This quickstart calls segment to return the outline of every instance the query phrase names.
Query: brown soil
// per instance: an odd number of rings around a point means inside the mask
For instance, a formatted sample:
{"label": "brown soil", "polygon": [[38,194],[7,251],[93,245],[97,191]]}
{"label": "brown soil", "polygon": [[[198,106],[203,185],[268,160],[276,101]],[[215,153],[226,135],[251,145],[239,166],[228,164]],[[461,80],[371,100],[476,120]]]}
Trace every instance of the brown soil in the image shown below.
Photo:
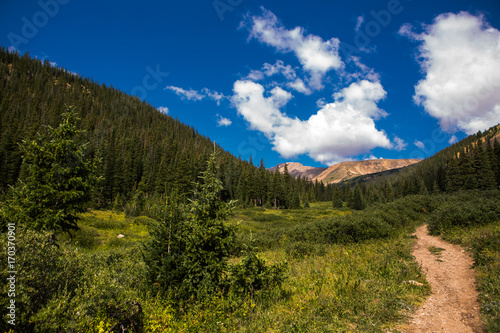
{"label": "brown soil", "polygon": [[[424,272],[431,287],[431,294],[420,309],[416,312],[405,332],[409,333],[424,332],[484,332],[480,318],[474,274],[472,269],[473,259],[459,246],[450,244],[437,237],[428,235],[427,226],[421,226],[416,231],[417,241],[413,249],[413,254]],[[429,247],[442,248],[438,255],[430,252]]]}

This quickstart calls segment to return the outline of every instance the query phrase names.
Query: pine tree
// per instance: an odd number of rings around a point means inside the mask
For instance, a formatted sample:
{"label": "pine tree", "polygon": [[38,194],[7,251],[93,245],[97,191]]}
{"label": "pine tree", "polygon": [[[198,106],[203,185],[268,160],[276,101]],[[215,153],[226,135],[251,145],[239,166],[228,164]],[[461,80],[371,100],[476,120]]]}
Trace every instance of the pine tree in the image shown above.
{"label": "pine tree", "polygon": [[363,197],[363,193],[361,187],[357,182],[352,193],[351,199],[349,203],[349,207],[356,210],[361,210],[365,208],[365,205]]}
{"label": "pine tree", "polygon": [[473,158],[475,173],[477,176],[477,188],[482,189],[480,190],[496,189],[497,187],[495,175],[491,167],[490,160],[488,156],[486,151],[482,148],[482,143],[478,143],[476,148],[473,153]]}
{"label": "pine tree", "polygon": [[463,185],[463,182],[461,174],[460,169],[459,163],[457,158],[452,158],[448,163],[446,170],[446,178],[447,182],[446,189],[448,191],[457,191],[461,189]]}
{"label": "pine tree", "polygon": [[45,134],[39,135],[33,140],[25,140],[22,145],[23,161],[27,168],[28,174],[26,181],[21,183],[14,191],[15,198],[10,204],[19,207],[23,215],[19,217],[28,228],[53,232],[58,231],[68,231],[77,229],[78,214],[85,211],[86,205],[90,200],[93,189],[100,179],[95,175],[97,161],[87,158],[85,152],[87,144],[80,144],[76,141],[78,135],[82,133],[77,126],[79,119],[74,107],[69,107],[66,112],[62,114],[62,120],[57,128],[47,127]]}
{"label": "pine tree", "polygon": [[385,187],[385,198],[387,202],[390,202],[394,200],[394,191],[391,182],[386,182]]}
{"label": "pine tree", "polygon": [[153,287],[158,286],[161,293],[168,294],[176,301],[199,299],[210,296],[223,289],[228,268],[228,258],[234,244],[234,228],[224,224],[232,209],[234,202],[224,202],[220,200],[220,194],[222,190],[222,182],[217,178],[218,170],[216,163],[217,152],[214,151],[207,163],[207,168],[203,173],[194,190],[193,197],[188,206],[183,208],[175,197],[168,200],[165,209],[165,216],[157,226],[150,231],[151,239],[144,247],[144,259],[148,268],[148,279]]}
{"label": "pine tree", "polygon": [[496,177],[497,185],[500,186],[500,143],[498,139],[496,139],[493,146],[493,152],[494,158],[496,161],[496,163],[499,167],[497,169]]}
{"label": "pine tree", "polygon": [[343,206],[343,202],[341,196],[341,192],[338,186],[334,186],[333,191],[333,198],[332,200],[333,208],[342,208]]}

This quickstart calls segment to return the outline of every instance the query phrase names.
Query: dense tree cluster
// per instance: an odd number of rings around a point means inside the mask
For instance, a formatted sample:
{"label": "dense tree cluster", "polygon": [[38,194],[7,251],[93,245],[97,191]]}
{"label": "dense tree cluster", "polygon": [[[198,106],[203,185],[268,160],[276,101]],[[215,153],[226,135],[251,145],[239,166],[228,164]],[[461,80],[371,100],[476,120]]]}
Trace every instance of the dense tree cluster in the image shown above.
{"label": "dense tree cluster", "polygon": [[[31,140],[39,133],[44,133],[47,126],[56,126],[66,105],[73,105],[81,120],[81,127],[86,133],[80,137],[81,143],[89,142],[85,154],[101,160],[96,173],[103,178],[94,196],[94,204],[99,207],[112,207],[121,208],[133,204],[133,211],[140,211],[146,198],[163,195],[174,191],[185,197],[191,197],[193,185],[197,180],[213,147],[213,143],[194,129],[167,115],[135,97],[130,96],[114,88],[99,84],[92,79],[84,78],[31,57],[27,54],[21,56],[0,48],[0,195],[5,195],[12,184],[27,177],[27,172],[22,167],[22,153],[19,144],[24,140]],[[272,173],[266,170],[263,161],[258,168],[251,161],[244,161],[222,150],[217,162],[220,168],[218,176],[224,187],[223,198],[227,200],[233,199],[244,205],[271,205],[277,208],[298,207],[301,201],[330,200],[331,195],[322,183],[313,183],[304,179],[295,179],[288,174]]]}

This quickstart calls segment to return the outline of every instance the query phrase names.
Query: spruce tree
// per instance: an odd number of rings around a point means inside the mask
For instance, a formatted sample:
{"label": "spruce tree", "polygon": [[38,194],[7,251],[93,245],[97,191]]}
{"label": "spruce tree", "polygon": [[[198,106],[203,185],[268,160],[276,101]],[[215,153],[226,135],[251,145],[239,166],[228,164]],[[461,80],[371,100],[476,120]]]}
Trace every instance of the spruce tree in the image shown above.
{"label": "spruce tree", "polygon": [[365,208],[365,205],[363,197],[363,193],[361,187],[357,182],[352,193],[351,198],[349,203],[349,207],[355,210],[361,210]]}
{"label": "spruce tree", "polygon": [[486,152],[483,148],[480,141],[473,153],[473,159],[475,170],[475,174],[477,174],[477,188],[482,189],[480,190],[496,189],[497,187],[495,175],[491,167],[490,160]]}
{"label": "spruce tree", "polygon": [[171,295],[174,300],[179,301],[194,299],[200,299],[211,295],[223,289],[228,268],[228,258],[234,244],[234,228],[224,224],[232,209],[234,202],[224,202],[219,198],[222,190],[222,182],[217,178],[218,170],[216,163],[217,152],[215,150],[207,162],[207,168],[203,173],[193,192],[193,198],[186,207],[182,207],[175,198],[168,201],[165,208],[165,215],[161,222],[150,231],[151,239],[144,247],[144,259],[148,268],[148,278],[152,286],[158,286],[158,292]]}
{"label": "spruce tree", "polygon": [[391,182],[387,181],[385,185],[385,198],[387,202],[390,202],[394,200],[394,191]]}
{"label": "spruce tree", "polygon": [[338,186],[334,186],[333,193],[333,198],[332,200],[333,208],[342,208],[343,206],[343,202],[341,196],[341,192]]}
{"label": "spruce tree", "polygon": [[100,179],[95,173],[97,169],[97,161],[87,158],[86,153],[87,144],[80,144],[77,140],[77,136],[83,132],[77,126],[79,119],[74,107],[68,107],[66,112],[62,114],[62,120],[57,129],[47,126],[45,134],[39,134],[34,140],[25,140],[21,146],[23,154],[23,162],[26,166],[28,171],[27,179],[14,189],[14,199],[10,204],[18,207],[21,215],[19,219],[25,223],[28,228],[53,232],[58,231],[68,231],[77,229],[78,214],[85,211],[86,205],[90,200],[94,187]]}

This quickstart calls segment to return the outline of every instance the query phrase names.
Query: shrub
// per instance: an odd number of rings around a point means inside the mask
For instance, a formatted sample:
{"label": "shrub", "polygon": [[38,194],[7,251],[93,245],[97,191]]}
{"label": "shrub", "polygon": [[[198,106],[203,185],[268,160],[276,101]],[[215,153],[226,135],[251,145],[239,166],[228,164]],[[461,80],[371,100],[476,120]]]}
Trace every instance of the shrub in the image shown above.
{"label": "shrub", "polygon": [[230,271],[231,275],[229,280],[231,291],[237,294],[244,295],[249,293],[252,298],[255,292],[263,290],[272,290],[276,288],[280,288],[286,278],[287,262],[269,266],[268,267],[263,259],[258,257],[255,248],[249,245],[245,251],[245,256],[240,264],[235,264],[230,267]]}
{"label": "shrub", "polygon": [[432,234],[438,234],[453,227],[466,227],[476,225],[483,225],[497,221],[500,213],[500,203],[497,199],[477,198],[471,200],[465,197],[458,197],[444,204],[431,215],[428,222],[429,230]]}

